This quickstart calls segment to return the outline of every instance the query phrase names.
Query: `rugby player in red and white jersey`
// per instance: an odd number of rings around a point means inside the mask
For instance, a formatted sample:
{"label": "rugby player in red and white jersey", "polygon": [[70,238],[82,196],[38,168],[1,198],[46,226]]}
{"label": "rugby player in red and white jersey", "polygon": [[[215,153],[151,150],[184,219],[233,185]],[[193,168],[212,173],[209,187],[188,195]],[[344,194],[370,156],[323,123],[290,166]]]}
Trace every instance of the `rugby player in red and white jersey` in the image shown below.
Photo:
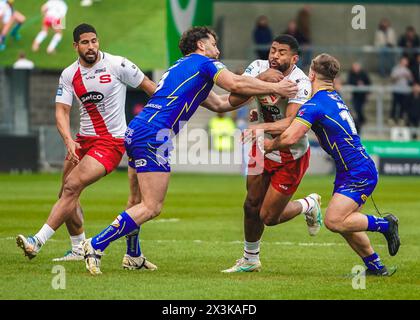
{"label": "rugby player in red and white jersey", "polygon": [[[318,194],[314,193],[302,199],[291,201],[309,165],[310,152],[308,139],[306,135],[287,150],[277,150],[259,157],[257,152],[262,152],[258,147],[258,143],[254,143],[247,176],[247,194],[244,204],[244,256],[232,267],[222,271],[227,273],[236,272],[253,272],[262,270],[259,257],[260,247],[260,242],[265,226],[273,226],[287,221],[301,214],[305,217],[310,235],[315,235],[319,230],[322,223],[322,219],[320,206],[321,198]],[[251,132],[262,128],[266,136],[271,139],[285,130],[289,127],[301,105],[305,103],[311,96],[311,84],[308,78],[301,69],[297,67],[299,47],[295,38],[288,35],[281,35],[273,40],[269,53],[268,60],[257,60],[250,64],[244,74],[267,81],[280,81],[283,77],[297,83],[298,91],[295,97],[286,99],[276,95],[257,96],[258,114],[258,124],[250,126]],[[249,98],[230,95],[230,102],[235,105],[242,103]],[[256,173],[255,166],[261,165],[262,170]],[[255,163],[260,158],[262,163]]]}
{"label": "rugby player in red and white jersey", "polygon": [[62,38],[62,31],[64,27],[64,21],[68,8],[66,3],[62,0],[49,0],[41,6],[41,13],[43,14],[42,29],[37,35],[33,42],[32,46],[32,50],[36,52],[39,50],[40,45],[45,39],[48,35],[49,28],[52,28],[54,32],[54,35],[50,43],[47,48],[47,53],[49,54],[54,53],[57,46]]}
{"label": "rugby player in red and white jersey", "polygon": [[[82,24],[73,29],[74,49],[78,52],[79,59],[63,71],[60,79],[56,97],[56,113],[57,127],[66,145],[68,154],[64,162],[62,186],[58,200],[53,207],[47,221],[35,236],[29,238],[19,234],[16,239],[18,245],[29,259],[34,258],[46,242],[62,224],[66,223],[72,242],[73,249],[69,254],[70,259],[63,258],[57,260],[84,260],[79,245],[85,238],[83,227],[83,216],[79,200],[80,195],[84,188],[110,173],[118,166],[125,151],[124,144],[124,135],[126,128],[125,111],[126,85],[144,90],[150,97],[156,89],[156,84],[147,77],[135,64],[124,58],[99,51],[99,42],[96,31],[91,25]],[[157,269],[154,265],[141,256],[137,235],[131,235],[126,254],[123,260],[123,268],[132,269],[144,267],[148,269]],[[75,141],[72,137],[70,130],[70,111],[73,100],[74,95],[80,106],[80,130]],[[140,193],[135,170],[129,167],[130,195],[127,206],[130,207],[140,202]],[[132,258],[127,255],[133,251]]]}

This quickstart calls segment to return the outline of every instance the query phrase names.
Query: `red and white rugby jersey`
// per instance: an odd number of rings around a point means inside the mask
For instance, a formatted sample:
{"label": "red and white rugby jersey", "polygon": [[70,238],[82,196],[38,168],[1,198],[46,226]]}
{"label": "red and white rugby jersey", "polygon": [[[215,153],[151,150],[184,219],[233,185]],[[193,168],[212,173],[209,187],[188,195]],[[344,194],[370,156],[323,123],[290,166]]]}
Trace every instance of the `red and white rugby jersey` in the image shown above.
{"label": "red and white rugby jersey", "polygon": [[[296,66],[294,66],[290,74],[285,78],[297,83],[298,91],[295,97],[287,99],[276,95],[262,95],[256,97],[258,108],[258,120],[260,123],[269,122],[273,122],[285,118],[286,112],[286,108],[289,103],[303,104],[311,97],[312,89],[311,84],[309,79],[301,69]],[[309,147],[309,142],[306,134],[298,142],[290,147],[288,151],[274,151],[271,153],[264,155],[269,159],[281,163],[301,158],[307,151]],[[248,66],[243,75],[255,77],[270,68],[269,61],[267,60],[256,60]],[[272,139],[272,135],[266,133],[265,137]]]}
{"label": "red and white rugby jersey", "polygon": [[56,96],[56,102],[65,104],[71,106],[73,101],[73,94],[79,102],[80,108],[80,134],[88,136],[98,136],[111,135],[118,138],[124,137],[126,126],[125,112],[126,86],[137,87],[141,84],[145,76],[143,72],[133,63],[123,57],[115,56],[99,51],[100,59],[95,65],[90,68],[85,68],[77,61],[63,71],[61,75]]}
{"label": "red and white rugby jersey", "polygon": [[45,4],[46,13],[45,14],[46,17],[58,19],[64,18],[66,14],[68,9],[67,4],[62,0],[48,0]]}

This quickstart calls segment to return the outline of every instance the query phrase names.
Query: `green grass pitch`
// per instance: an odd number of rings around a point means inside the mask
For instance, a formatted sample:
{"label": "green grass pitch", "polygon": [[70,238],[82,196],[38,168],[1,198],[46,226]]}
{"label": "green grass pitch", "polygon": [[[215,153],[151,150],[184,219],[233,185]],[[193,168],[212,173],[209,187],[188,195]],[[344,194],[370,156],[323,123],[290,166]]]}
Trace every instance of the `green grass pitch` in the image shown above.
{"label": "green grass pitch", "polygon": [[[350,249],[341,237],[323,228],[316,237],[309,237],[304,219],[300,217],[279,226],[266,228],[261,249],[262,272],[245,274],[223,274],[219,271],[230,266],[242,255],[242,203],[245,195],[244,178],[239,176],[173,174],[162,216],[144,225],[141,232],[143,253],[160,268],[153,272],[143,270],[129,271],[121,269],[121,260],[125,250],[125,240],[120,240],[112,244],[103,259],[102,266],[103,276],[91,277],[82,262],[55,263],[50,259],[62,255],[70,246],[65,227],[61,228],[35,259],[28,261],[16,246],[14,238],[18,233],[33,234],[42,226],[56,198],[60,181],[59,174],[38,174],[33,175],[0,175],[0,266],[1,272],[0,299],[262,299],[420,299],[420,200],[420,182],[418,178],[382,177],[373,197],[382,210],[395,213],[400,219],[401,248],[397,256],[389,257],[385,240],[381,234],[369,234],[374,246],[386,264],[398,266],[397,274],[388,278],[367,278],[365,290],[353,290],[351,279],[344,277],[361,261]],[[125,172],[116,172],[87,189],[82,197],[86,220],[86,234],[91,237],[109,224],[125,205],[128,189]],[[333,177],[306,176],[296,195],[300,197],[315,191],[323,195],[323,210],[330,199]],[[66,269],[66,288],[58,291],[52,288],[53,266],[60,264]],[[369,199],[364,211],[374,213],[373,206]]]}
{"label": "green grass pitch", "polygon": [[66,19],[66,28],[63,33],[63,38],[57,49],[57,53],[49,56],[45,51],[54,33],[50,29],[48,38],[42,43],[39,52],[35,53],[31,51],[32,42],[41,28],[42,20],[40,10],[41,6],[46,0],[22,0],[14,2],[16,9],[24,14],[27,20],[21,29],[22,38],[18,41],[8,37],[6,50],[0,53],[0,66],[6,66],[11,65],[16,61],[19,51],[24,50],[30,60],[34,61],[36,67],[50,69],[62,69],[75,61],[78,56],[72,46],[73,41],[72,34],[74,27],[81,23],[90,23],[96,28],[100,42],[100,49],[115,55],[124,56],[137,64],[142,70],[147,71],[155,69],[164,69],[166,65],[166,24],[165,19],[166,9],[164,0],[129,0],[119,1],[115,0],[96,2],[93,6],[86,8],[81,7],[79,0],[66,1],[68,8]]}

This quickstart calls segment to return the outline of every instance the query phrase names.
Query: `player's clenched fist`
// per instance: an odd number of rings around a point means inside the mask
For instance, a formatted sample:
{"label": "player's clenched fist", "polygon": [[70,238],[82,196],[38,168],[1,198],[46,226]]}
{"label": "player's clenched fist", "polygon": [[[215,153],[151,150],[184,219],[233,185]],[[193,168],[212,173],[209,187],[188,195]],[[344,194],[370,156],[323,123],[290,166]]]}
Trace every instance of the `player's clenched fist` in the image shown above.
{"label": "player's clenched fist", "polygon": [[270,68],[260,74],[256,77],[260,80],[268,82],[279,82],[284,79],[284,76],[282,72],[276,69]]}
{"label": "player's clenched fist", "polygon": [[277,85],[276,83],[276,93],[284,97],[288,97],[291,98],[296,96],[298,89],[297,85],[296,83],[286,79],[281,80]]}

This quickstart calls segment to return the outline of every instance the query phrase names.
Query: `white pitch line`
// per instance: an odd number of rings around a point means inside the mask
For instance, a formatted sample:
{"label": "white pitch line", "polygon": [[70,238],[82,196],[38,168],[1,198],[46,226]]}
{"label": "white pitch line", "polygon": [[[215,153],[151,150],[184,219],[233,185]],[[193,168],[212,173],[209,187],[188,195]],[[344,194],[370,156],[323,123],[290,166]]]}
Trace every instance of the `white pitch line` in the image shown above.
{"label": "white pitch line", "polygon": [[169,222],[170,223],[174,222],[178,222],[181,220],[177,218],[171,218],[167,219],[163,218],[164,219],[158,219],[149,221],[148,223],[165,223]]}
{"label": "white pitch line", "polygon": [[[261,242],[262,245],[269,245],[288,246],[311,247],[332,247],[337,246],[341,247],[348,245],[345,243],[321,242],[292,242],[286,241],[282,242],[276,241],[272,242],[268,241]],[[178,243],[191,242],[197,244],[229,244],[234,245],[243,244],[243,241],[236,240],[234,241],[216,241],[198,240],[200,239],[192,240],[160,239],[155,239],[153,240],[141,240],[142,244],[144,242],[170,243]],[[47,241],[58,242],[68,242],[68,239],[51,239]],[[6,237],[4,238],[0,238],[0,241],[4,241],[15,240],[15,237]],[[376,244],[375,247],[385,247],[385,245]]]}

